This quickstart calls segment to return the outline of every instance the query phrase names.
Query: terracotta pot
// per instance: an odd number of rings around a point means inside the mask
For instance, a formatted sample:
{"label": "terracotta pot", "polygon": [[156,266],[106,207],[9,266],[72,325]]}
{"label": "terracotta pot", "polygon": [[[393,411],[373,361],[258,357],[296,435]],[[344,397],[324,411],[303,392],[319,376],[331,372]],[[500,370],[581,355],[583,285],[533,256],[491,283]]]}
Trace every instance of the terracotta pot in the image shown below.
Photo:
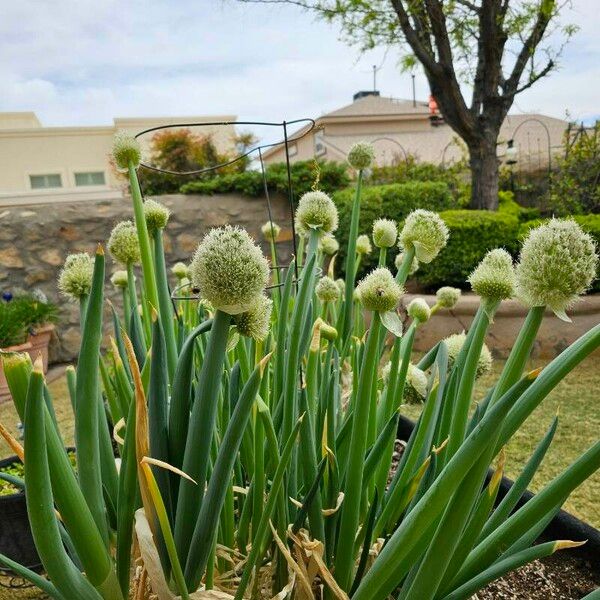
{"label": "terracotta pot", "polygon": [[42,357],[44,370],[45,374],[48,369],[48,349],[51,338],[56,326],[52,324],[46,324],[38,328],[31,334],[29,336],[28,340],[31,345],[31,349],[27,351],[34,362],[41,353]]}
{"label": "terracotta pot", "polygon": [[[11,397],[3,370],[2,366],[2,362],[0,360],[0,404],[9,400]],[[2,352],[31,352],[32,344],[28,341],[22,344],[1,349]]]}

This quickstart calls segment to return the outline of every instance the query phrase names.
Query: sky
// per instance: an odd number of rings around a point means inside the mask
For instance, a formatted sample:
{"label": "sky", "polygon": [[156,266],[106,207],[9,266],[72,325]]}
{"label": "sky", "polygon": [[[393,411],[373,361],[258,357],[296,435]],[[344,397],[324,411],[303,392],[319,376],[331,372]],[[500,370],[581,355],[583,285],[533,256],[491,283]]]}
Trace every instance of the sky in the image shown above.
{"label": "sky", "polygon": [[[385,97],[411,98],[411,75],[400,73],[397,52],[380,49],[363,56],[339,40],[339,30],[292,6],[245,4],[232,0],[24,0],[2,3],[0,26],[0,111],[35,111],[45,126],[110,124],[115,117],[210,115],[234,115],[241,120],[278,120],[317,116],[350,103],[355,91],[373,88],[372,64],[378,64],[377,87]],[[562,56],[560,70],[518,97],[513,112],[539,112],[554,116],[587,121],[600,114],[600,0],[573,0],[573,8],[567,19],[581,28]],[[418,99],[426,100],[429,94],[425,77],[418,70],[415,79]]]}

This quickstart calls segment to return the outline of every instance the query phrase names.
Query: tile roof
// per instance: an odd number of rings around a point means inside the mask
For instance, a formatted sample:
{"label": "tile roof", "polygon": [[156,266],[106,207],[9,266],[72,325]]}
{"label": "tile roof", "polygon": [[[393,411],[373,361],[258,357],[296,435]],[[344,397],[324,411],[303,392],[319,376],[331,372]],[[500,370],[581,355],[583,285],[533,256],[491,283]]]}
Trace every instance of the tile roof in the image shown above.
{"label": "tile roof", "polygon": [[387,115],[428,114],[429,111],[427,103],[418,100],[415,107],[412,100],[401,99],[371,95],[357,99],[349,105],[325,114],[320,118],[339,117],[382,116]]}

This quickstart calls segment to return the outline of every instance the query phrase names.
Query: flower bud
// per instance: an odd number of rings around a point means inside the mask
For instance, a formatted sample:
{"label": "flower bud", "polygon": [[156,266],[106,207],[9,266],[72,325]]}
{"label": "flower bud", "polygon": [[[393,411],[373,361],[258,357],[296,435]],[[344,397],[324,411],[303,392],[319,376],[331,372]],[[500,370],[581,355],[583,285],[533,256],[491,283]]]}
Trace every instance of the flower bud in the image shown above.
{"label": "flower bud", "polygon": [[296,212],[295,218],[296,228],[300,234],[307,235],[312,230],[316,230],[321,234],[326,234],[336,230],[338,226],[338,212],[336,206],[328,195],[320,191],[312,191],[304,194],[300,199]]}
{"label": "flower bud", "polygon": [[598,258],[595,244],[591,237],[583,231],[575,221],[569,219],[563,220],[553,219],[547,223],[531,230],[523,244],[516,270],[517,296],[529,307],[548,305],[557,315],[567,319],[565,312],[589,287],[596,275],[598,266]]}
{"label": "flower bud", "polygon": [[372,144],[363,141],[355,143],[350,149],[347,156],[348,163],[356,170],[363,170],[370,167],[374,160],[374,149]]}
{"label": "flower bud", "polygon": [[183,262],[177,262],[171,267],[171,271],[179,281],[189,277],[189,267]]}
{"label": "flower bud", "polygon": [[273,303],[271,299],[266,296],[261,295],[247,311],[234,315],[233,321],[237,329],[240,334],[254,339],[257,341],[263,341],[268,336]]}
{"label": "flower bud", "polygon": [[[418,270],[419,266],[419,262],[416,256],[414,256],[410,267],[408,275],[413,275]],[[401,252],[396,257],[394,263],[397,270],[399,270],[403,262],[405,254]]]}
{"label": "flower bud", "polygon": [[437,213],[421,209],[418,209],[411,212],[407,217],[399,236],[400,240],[399,246],[405,249],[410,249],[414,248],[416,258],[421,262],[428,264],[434,259],[445,246],[449,235],[448,230],[444,222]]}
{"label": "flower bud", "polygon": [[422,298],[415,298],[407,305],[407,313],[412,319],[421,323],[428,321],[431,315],[431,310],[426,301]]}
{"label": "flower bud", "polygon": [[112,275],[110,280],[114,287],[119,288],[126,288],[128,284],[128,276],[127,271],[123,270],[116,270]]}
{"label": "flower bud", "polygon": [[140,247],[136,227],[132,221],[122,221],[115,226],[112,231],[108,241],[108,249],[115,260],[125,265],[135,264],[140,261]]}
{"label": "flower bud", "polygon": [[356,252],[360,255],[369,255],[372,251],[372,247],[368,235],[364,234],[358,236],[356,240]]}
{"label": "flower bud", "polygon": [[327,234],[320,237],[319,242],[319,247],[324,254],[330,256],[336,254],[339,250],[339,244],[336,238],[331,234]]}
{"label": "flower bud", "polygon": [[62,269],[59,275],[58,282],[59,291],[66,297],[75,300],[79,300],[84,297],[89,295],[91,290],[94,267],[94,260],[86,253],[78,253],[67,256]]}
{"label": "flower bud", "polygon": [[324,303],[337,301],[339,298],[341,293],[335,281],[331,277],[325,276],[320,279],[315,288],[315,292],[320,301]]}
{"label": "flower bud", "polygon": [[268,221],[262,225],[261,230],[265,240],[271,242],[276,242],[280,236],[281,230],[280,226],[274,222]]}
{"label": "flower bud", "polygon": [[[410,404],[414,404],[422,402],[426,398],[428,381],[426,373],[411,363],[409,363],[407,371],[404,389],[403,402]],[[382,378],[387,385],[391,371],[391,362],[389,362],[382,368]]]}
{"label": "flower bud", "polygon": [[387,312],[393,310],[397,305],[403,292],[402,288],[395,280],[390,271],[386,268],[377,268],[360,281],[356,289],[358,299],[366,310],[381,312]]}
{"label": "flower bud", "polygon": [[[466,334],[464,332],[457,334],[453,334],[443,340],[447,347],[448,353],[448,365],[450,370],[452,368],[466,340]],[[483,344],[481,353],[478,359],[476,371],[476,377],[478,378],[490,371],[492,364],[492,356],[490,351],[486,344]]]}
{"label": "flower bud", "polygon": [[461,291],[460,289],[448,286],[445,286],[438,289],[436,293],[437,303],[439,307],[443,308],[452,309],[456,305],[459,300],[461,296]]}
{"label": "flower bud", "polygon": [[118,132],[114,137],[112,150],[113,158],[117,168],[121,170],[128,170],[130,163],[134,168],[138,167],[141,160],[141,148],[138,140],[125,132]]}
{"label": "flower bud", "polygon": [[339,278],[335,280],[335,282],[337,286],[340,291],[340,294],[344,294],[345,292],[345,280],[341,278]]}
{"label": "flower bud", "polygon": [[205,236],[196,251],[190,266],[190,274],[193,285],[199,289],[201,297],[206,299],[217,309],[230,314],[238,314],[249,310],[256,303],[266,287],[269,277],[269,268],[268,263],[260,249],[244,229],[228,226],[213,229]]}
{"label": "flower bud", "polygon": [[512,258],[508,252],[502,249],[495,249],[488,252],[468,278],[468,280],[474,292],[482,298],[498,301],[510,298],[514,295],[515,285],[515,275]]}
{"label": "flower bud", "polygon": [[144,203],[144,213],[147,229],[151,235],[156,231],[164,229],[168,222],[170,215],[169,209],[162,204],[152,199],[147,199]]}
{"label": "flower bud", "polygon": [[396,222],[391,219],[377,219],[373,224],[373,231],[372,235],[375,246],[382,248],[392,248],[396,242],[398,231]]}

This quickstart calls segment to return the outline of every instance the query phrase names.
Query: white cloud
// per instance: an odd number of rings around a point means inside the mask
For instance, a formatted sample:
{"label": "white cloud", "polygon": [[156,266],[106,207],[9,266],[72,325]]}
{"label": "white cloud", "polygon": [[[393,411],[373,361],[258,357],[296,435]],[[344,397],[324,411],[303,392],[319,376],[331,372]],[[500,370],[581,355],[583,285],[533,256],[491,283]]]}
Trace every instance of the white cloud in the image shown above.
{"label": "white cloud", "polygon": [[[381,62],[383,50],[358,59],[357,52],[338,41],[336,28],[316,21],[311,16],[291,6],[244,5],[232,0],[136,0],[128,2],[109,0],[56,0],[50,3],[28,0],[4,5],[0,31],[0,76],[3,82],[0,110],[35,110],[46,125],[105,124],[115,116],[208,114],[234,114],[247,119],[277,119],[315,116],[349,102],[354,91],[372,86],[371,64]],[[600,17],[596,0],[575,0],[571,21],[581,24],[581,31],[564,53],[562,69],[518,98],[518,110],[536,110],[561,117],[568,109],[573,118],[587,118],[600,112],[596,102],[600,91],[599,42]],[[378,75],[378,87],[386,96],[411,97],[410,77],[399,73],[391,52]],[[429,93],[423,75],[417,75],[417,95],[425,100]]]}

